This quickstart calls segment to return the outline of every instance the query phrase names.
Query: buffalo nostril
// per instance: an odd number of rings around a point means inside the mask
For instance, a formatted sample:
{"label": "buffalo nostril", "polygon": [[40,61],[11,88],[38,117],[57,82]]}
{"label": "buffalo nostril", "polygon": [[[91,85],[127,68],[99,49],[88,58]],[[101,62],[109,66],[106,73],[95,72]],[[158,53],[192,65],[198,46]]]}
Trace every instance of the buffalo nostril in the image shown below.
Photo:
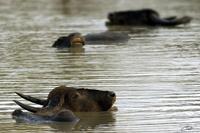
{"label": "buffalo nostril", "polygon": [[109,92],[109,94],[111,97],[115,97],[116,96],[114,92]]}

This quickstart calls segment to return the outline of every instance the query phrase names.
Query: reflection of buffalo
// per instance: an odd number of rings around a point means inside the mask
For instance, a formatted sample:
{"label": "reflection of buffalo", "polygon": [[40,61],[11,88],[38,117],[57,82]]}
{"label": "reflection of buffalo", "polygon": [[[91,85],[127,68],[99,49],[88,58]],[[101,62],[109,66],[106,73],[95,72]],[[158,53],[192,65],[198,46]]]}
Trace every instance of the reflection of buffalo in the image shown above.
{"label": "reflection of buffalo", "polygon": [[72,131],[70,130],[77,131],[84,131],[93,129],[97,128],[102,125],[105,125],[114,123],[116,121],[114,116],[113,112],[112,112],[106,111],[108,112],[75,112],[75,115],[81,120],[76,123],[67,123],[69,124],[63,123],[53,123],[49,124],[50,127],[56,129],[60,131]]}
{"label": "reflection of buffalo", "polygon": [[141,10],[136,10],[120,11],[109,13],[108,16],[109,21],[105,24],[109,25],[107,26],[112,25],[141,25],[158,26],[173,26],[181,24],[186,24],[190,22],[191,21],[191,17],[186,16],[179,18],[174,17],[176,16],[165,18],[160,18],[159,13],[154,10],[150,9],[143,9]]}
{"label": "reflection of buffalo", "polygon": [[96,44],[119,43],[126,42],[130,38],[127,33],[111,32],[105,31],[107,32],[96,33],[88,34],[84,36],[81,35],[81,33],[72,33],[67,36],[60,37],[56,40],[52,46],[60,49],[61,48],[76,48],[84,46],[86,44]]}
{"label": "reflection of buffalo", "polygon": [[79,112],[75,114],[80,118],[80,121],[75,125],[74,129],[80,130],[81,129],[96,128],[96,126],[102,125],[103,123],[103,125],[110,124],[115,122],[115,118],[113,112],[92,112],[88,113],[90,112],[86,113]]}
{"label": "reflection of buffalo", "polygon": [[59,86],[61,87],[57,87],[50,92],[48,96],[47,100],[43,100],[19,93],[17,93],[18,95],[27,100],[37,104],[43,105],[43,107],[41,108],[37,108],[29,106],[18,101],[14,100],[17,104],[26,110],[27,110],[33,113],[29,113],[23,112],[20,110],[15,110],[12,115],[15,119],[19,120],[32,122],[33,121],[39,121],[37,122],[46,121],[66,121],[70,122],[75,121],[78,119],[74,114],[73,112],[92,112],[107,111],[112,110],[112,106],[116,99],[116,96],[114,92],[108,91],[93,90],[89,89],[79,88],[78,89],[71,87]]}

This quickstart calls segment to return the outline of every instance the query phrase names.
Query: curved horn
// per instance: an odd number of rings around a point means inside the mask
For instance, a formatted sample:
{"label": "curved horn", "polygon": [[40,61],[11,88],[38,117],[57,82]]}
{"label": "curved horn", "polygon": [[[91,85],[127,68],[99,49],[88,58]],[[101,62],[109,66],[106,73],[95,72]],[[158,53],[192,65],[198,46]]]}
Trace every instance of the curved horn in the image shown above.
{"label": "curved horn", "polygon": [[40,108],[32,107],[22,103],[16,100],[13,100],[15,103],[21,107],[26,110],[34,113],[38,111]]}
{"label": "curved horn", "polygon": [[47,100],[44,100],[40,99],[27,95],[21,94],[23,93],[15,92],[16,94],[25,99],[31,102],[41,105],[45,106],[47,104]]}

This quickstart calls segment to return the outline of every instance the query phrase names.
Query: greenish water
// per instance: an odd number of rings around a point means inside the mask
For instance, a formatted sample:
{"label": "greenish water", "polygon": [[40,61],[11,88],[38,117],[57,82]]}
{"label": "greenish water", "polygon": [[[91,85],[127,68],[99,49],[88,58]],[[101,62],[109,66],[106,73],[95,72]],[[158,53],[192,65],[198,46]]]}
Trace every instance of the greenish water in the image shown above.
{"label": "greenish water", "polygon": [[[0,97],[0,132],[17,132],[21,133],[28,132],[32,133],[37,132],[48,133],[73,131],[104,132],[126,132],[147,133],[166,132],[179,133],[186,132],[192,133],[200,131],[200,23],[200,5],[198,0],[179,0],[175,1],[161,0],[126,0],[111,0],[107,1],[89,0],[65,0],[27,0],[0,0]],[[11,113],[14,109],[19,108],[12,100],[19,100],[32,105],[32,103],[26,102],[14,94],[15,90],[21,92],[34,96],[45,98],[50,90],[59,85],[64,85],[78,87],[84,87],[92,89],[109,90],[115,91],[117,95],[117,100],[115,104],[118,108],[118,112],[108,113],[100,113],[80,114],[82,119],[78,124],[34,124],[16,123],[11,117]],[[162,16],[176,15],[178,16],[189,15],[194,18],[191,24],[173,28],[161,28],[137,27],[129,29],[131,38],[127,43],[112,45],[86,45],[81,51],[58,50],[50,47],[59,36],[66,35],[72,32],[80,32],[84,34],[102,32],[108,30],[104,25],[107,13],[114,10],[148,8],[158,9]]]}

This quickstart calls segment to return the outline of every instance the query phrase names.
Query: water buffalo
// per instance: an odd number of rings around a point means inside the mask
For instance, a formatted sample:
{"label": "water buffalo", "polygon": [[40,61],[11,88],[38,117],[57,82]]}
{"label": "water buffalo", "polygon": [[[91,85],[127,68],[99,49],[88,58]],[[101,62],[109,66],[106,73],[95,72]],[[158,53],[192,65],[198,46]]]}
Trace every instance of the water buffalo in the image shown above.
{"label": "water buffalo", "polygon": [[75,47],[75,48],[84,46],[86,44],[101,44],[116,43],[120,43],[128,41],[130,38],[128,34],[123,32],[112,32],[104,31],[106,32],[96,33],[91,33],[84,36],[79,33],[72,33],[67,36],[63,37],[59,37],[52,46],[60,49],[61,48],[68,48]]}
{"label": "water buffalo", "polygon": [[116,96],[114,92],[110,91],[103,91],[90,89],[78,88],[62,86],[59,86],[52,90],[49,94],[47,98],[48,99],[40,99],[30,96],[26,95],[16,92],[19,96],[27,100],[32,102],[44,106],[41,108],[32,107],[15,100],[13,101],[24,109],[33,113],[27,113],[20,110],[15,110],[12,114],[14,119],[18,120],[27,121],[36,121],[40,122],[43,121],[47,122],[58,121],[65,121],[70,122],[77,121],[78,119],[74,114],[73,112],[94,112],[105,111],[109,111],[114,110],[112,106],[116,100]]}
{"label": "water buffalo", "polygon": [[107,27],[108,26],[113,25],[122,25],[122,26],[126,25],[130,25],[135,26],[139,25],[156,26],[174,26],[182,24],[186,24],[190,22],[192,18],[187,16],[182,17],[178,18],[175,16],[164,18],[162,18],[160,17],[158,12],[154,10],[150,9],[143,9],[139,10],[134,10],[120,11],[112,12],[108,14],[108,22],[106,22]]}
{"label": "water buffalo", "polygon": [[80,47],[85,45],[85,40],[83,36],[79,33],[72,33],[67,36],[60,37],[56,40],[52,46],[52,47],[59,48],[63,48],[76,47]]}

